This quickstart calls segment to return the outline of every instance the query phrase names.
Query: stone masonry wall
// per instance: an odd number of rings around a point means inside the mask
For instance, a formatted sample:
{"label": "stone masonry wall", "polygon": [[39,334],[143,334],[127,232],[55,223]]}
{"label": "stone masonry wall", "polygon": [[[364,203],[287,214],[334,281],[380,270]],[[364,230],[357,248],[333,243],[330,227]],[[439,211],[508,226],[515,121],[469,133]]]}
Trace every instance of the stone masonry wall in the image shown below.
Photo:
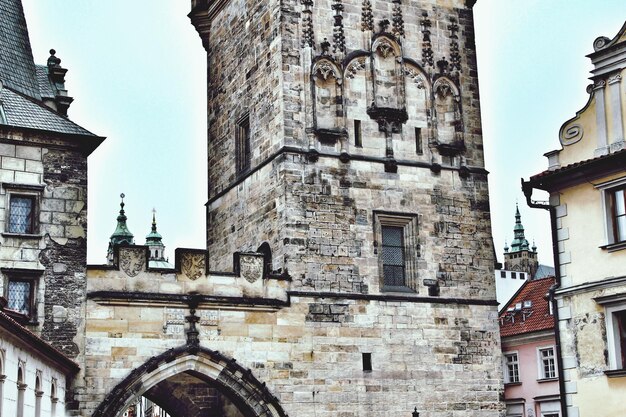
{"label": "stone masonry wall", "polygon": [[[30,275],[36,288],[35,301],[37,314],[32,319],[33,325],[29,327],[73,359],[78,355],[80,342],[76,337],[79,333],[85,287],[86,243],[87,158],[79,151],[67,146],[61,147],[61,142],[53,138],[25,137],[11,132],[0,144],[2,187],[0,191],[0,229],[3,233],[0,242],[0,265],[3,269],[1,287],[4,296],[10,278],[23,278],[23,270],[33,271]],[[9,193],[37,195],[35,233],[28,235],[7,233]],[[40,146],[41,139],[50,141],[54,146]]]}
{"label": "stone masonry wall", "polygon": [[[220,352],[250,370],[276,397],[289,416],[341,415],[345,417],[407,415],[416,407],[420,412],[432,417],[463,416],[499,416],[501,388],[497,314],[495,306],[485,306],[292,297],[292,306],[275,311],[230,310],[217,307],[199,310],[198,315],[212,317],[211,321],[199,327],[202,346]],[[104,397],[131,371],[152,357],[184,343],[184,333],[174,331],[175,324],[167,324],[168,307],[141,305],[110,305],[89,301],[87,307],[85,381],[88,390],[79,395],[85,416],[90,415]],[[363,371],[362,353],[371,353],[373,371]]]}

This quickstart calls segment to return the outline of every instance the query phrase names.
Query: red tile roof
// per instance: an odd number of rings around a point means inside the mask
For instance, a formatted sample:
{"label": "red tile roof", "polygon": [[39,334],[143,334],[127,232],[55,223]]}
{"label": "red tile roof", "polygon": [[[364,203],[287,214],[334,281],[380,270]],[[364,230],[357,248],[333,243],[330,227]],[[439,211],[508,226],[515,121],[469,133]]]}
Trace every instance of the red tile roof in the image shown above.
{"label": "red tile roof", "polygon": [[[546,296],[551,286],[555,284],[555,277],[547,277],[541,279],[531,280],[527,281],[518,291],[504,308],[500,316],[500,327],[501,337],[518,335],[552,329],[554,328],[554,316],[550,315],[549,304]],[[518,303],[522,303],[522,309],[517,311],[507,311],[511,308],[515,308]],[[524,301],[529,301],[533,304],[528,308],[523,308]]]}

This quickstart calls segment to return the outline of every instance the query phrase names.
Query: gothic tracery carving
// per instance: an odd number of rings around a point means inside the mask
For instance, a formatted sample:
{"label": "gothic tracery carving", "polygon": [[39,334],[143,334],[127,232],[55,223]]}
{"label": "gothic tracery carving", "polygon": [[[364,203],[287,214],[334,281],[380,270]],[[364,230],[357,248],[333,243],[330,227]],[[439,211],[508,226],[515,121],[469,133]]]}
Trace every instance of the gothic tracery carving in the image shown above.
{"label": "gothic tracery carving", "polygon": [[333,3],[332,8],[335,12],[334,18],[333,33],[333,39],[334,43],[333,50],[334,53],[340,52],[345,53],[345,37],[343,25],[343,18],[342,14],[344,7],[340,0],[334,0],[334,5]]}
{"label": "gothic tracery carving", "polygon": [[404,22],[402,12],[401,0],[393,0],[393,11],[392,20],[393,32],[395,36],[399,37],[403,37],[405,33],[404,30]]}
{"label": "gothic tracery carving", "polygon": [[304,6],[302,28],[303,26],[303,46],[314,47],[314,34],[312,16],[312,12],[313,0],[301,0],[302,5]]}
{"label": "gothic tracery carving", "polygon": [[433,53],[431,41],[431,34],[430,29],[432,24],[428,16],[427,12],[424,11],[422,14],[422,18],[420,21],[421,30],[423,38],[422,45],[422,66],[425,67],[434,65],[433,57]]}
{"label": "gothic tracery carving", "polygon": [[373,31],[374,27],[374,23],[372,9],[371,0],[363,0],[362,7],[362,14],[361,21],[362,19],[361,25],[362,31]]}

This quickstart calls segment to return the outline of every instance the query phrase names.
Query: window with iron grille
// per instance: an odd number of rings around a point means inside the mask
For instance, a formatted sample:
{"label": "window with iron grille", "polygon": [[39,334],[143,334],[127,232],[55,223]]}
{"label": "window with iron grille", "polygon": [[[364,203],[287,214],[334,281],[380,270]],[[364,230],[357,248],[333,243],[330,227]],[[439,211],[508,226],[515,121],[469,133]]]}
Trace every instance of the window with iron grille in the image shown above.
{"label": "window with iron grille", "polygon": [[538,350],[539,356],[539,361],[540,371],[539,373],[540,379],[545,379],[556,378],[556,370],[554,349],[552,346],[547,348],[542,348]]}
{"label": "window with iron grille", "polygon": [[519,383],[520,381],[518,355],[516,351],[511,353],[504,353],[504,361],[505,383]]}
{"label": "window with iron grille", "polygon": [[35,197],[28,195],[11,194],[10,197],[9,211],[8,226],[7,230],[9,233],[24,234],[31,234],[35,233]]}
{"label": "window with iron grille", "polygon": [[236,142],[235,146],[236,158],[236,167],[238,176],[250,170],[251,162],[250,125],[249,114],[247,114],[237,122],[235,135]]}
{"label": "window with iron grille", "polygon": [[391,226],[382,226],[382,255],[384,283],[385,286],[405,286],[405,262],[404,243],[403,228]]}
{"label": "window with iron grille", "polygon": [[7,295],[7,308],[14,311],[25,315],[30,316],[32,312],[33,290],[33,283],[29,280],[16,280],[12,279],[8,282]]}
{"label": "window with iron grille", "polygon": [[417,236],[417,215],[378,212],[374,212],[374,232],[375,240],[374,244],[379,257],[379,268],[381,279],[381,291],[391,291],[414,292],[418,290],[417,279],[417,260],[420,254]]}

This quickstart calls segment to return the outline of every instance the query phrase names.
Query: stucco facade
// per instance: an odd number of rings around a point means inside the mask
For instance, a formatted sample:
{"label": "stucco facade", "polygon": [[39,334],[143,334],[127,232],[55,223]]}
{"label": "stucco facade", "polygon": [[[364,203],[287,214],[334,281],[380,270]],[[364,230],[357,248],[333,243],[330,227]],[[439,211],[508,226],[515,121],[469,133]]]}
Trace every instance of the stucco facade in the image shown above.
{"label": "stucco facade", "polygon": [[574,117],[563,125],[559,133],[562,149],[547,153],[550,169],[533,177],[524,187],[529,198],[533,187],[550,191],[550,205],[542,207],[549,209],[552,216],[554,237],[558,245],[557,263],[559,286],[555,293],[558,310],[558,338],[560,334],[563,385],[568,417],[600,415],[609,417],[623,415],[626,392],[626,377],[624,355],[626,351],[626,325],[623,312],[626,308],[626,278],[623,273],[626,259],[626,219],[623,215],[624,208],[623,191],[626,185],[626,146],[624,141],[626,121],[626,87],[625,82],[626,24],[614,38],[599,37],[593,44],[594,50],[589,56],[594,66],[591,78],[593,82],[588,88],[589,101]]}

